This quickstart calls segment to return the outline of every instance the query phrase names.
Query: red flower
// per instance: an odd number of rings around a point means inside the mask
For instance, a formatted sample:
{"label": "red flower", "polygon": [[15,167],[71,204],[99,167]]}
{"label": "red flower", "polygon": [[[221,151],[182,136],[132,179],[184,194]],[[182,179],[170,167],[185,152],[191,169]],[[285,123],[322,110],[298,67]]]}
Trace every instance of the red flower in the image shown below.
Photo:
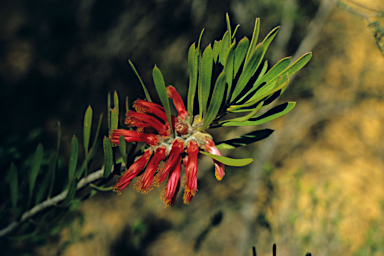
{"label": "red flower", "polygon": [[[176,134],[170,134],[169,124],[163,107],[157,104],[143,100],[136,100],[133,106],[136,111],[128,111],[126,115],[125,124],[137,130],[130,130],[118,129],[113,131],[110,136],[111,141],[114,145],[118,145],[120,135],[124,136],[126,142],[145,142],[149,148],[145,150],[144,154],[134,162],[124,175],[118,179],[113,189],[119,193],[130,184],[133,179],[141,173],[143,173],[135,185],[135,188],[142,193],[148,193],[151,189],[153,185],[161,185],[169,178],[162,194],[162,199],[167,206],[174,205],[180,186],[181,163],[185,168],[185,176],[183,180],[184,194],[184,203],[189,203],[195,195],[197,191],[197,172],[199,148],[213,154],[221,155],[209,134],[198,130],[201,125],[199,122],[190,124],[192,117],[188,116],[188,113],[180,96],[176,91],[174,87],[170,86],[167,89],[167,95],[172,99],[178,113],[178,117],[172,116],[172,126]],[[224,165],[214,160],[216,172],[215,173],[217,179],[220,180],[224,177]],[[159,164],[164,161],[163,166],[158,170]]]}
{"label": "red flower", "polygon": [[[208,153],[221,156],[221,152],[219,151],[215,145],[215,144],[212,139],[206,137],[205,140],[206,140],[206,144],[204,147],[204,151],[208,152]],[[215,166],[215,176],[217,180],[222,180],[225,174],[225,167],[223,163],[218,162],[218,161],[213,159]]]}
{"label": "red flower", "polygon": [[152,154],[153,150],[150,148],[146,150],[145,150],[144,154],[133,164],[131,166],[125,173],[125,174],[118,179],[116,184],[114,186],[114,191],[115,191],[119,194],[123,191],[140,172],[144,167]]}
{"label": "red flower", "polygon": [[139,192],[144,193],[148,193],[151,188],[152,188],[154,175],[158,168],[160,162],[166,158],[166,148],[162,146],[156,149],[156,151],[148,164],[146,169],[138,181],[135,185],[135,187]]}
{"label": "red flower", "polygon": [[199,147],[197,142],[192,140],[190,140],[187,149],[187,155],[184,159],[183,161],[185,168],[185,178],[183,183],[184,189],[185,187],[184,193],[183,200],[184,198],[184,203],[189,203],[194,195],[196,194],[197,190],[197,175],[198,159]]}

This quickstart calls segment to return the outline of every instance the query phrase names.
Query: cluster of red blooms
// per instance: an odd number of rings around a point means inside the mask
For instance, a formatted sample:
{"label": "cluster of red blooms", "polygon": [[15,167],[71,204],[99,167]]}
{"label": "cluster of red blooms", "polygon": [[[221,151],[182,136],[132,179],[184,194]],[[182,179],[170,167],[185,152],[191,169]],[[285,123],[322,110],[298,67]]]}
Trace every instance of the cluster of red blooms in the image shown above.
{"label": "cluster of red blooms", "polygon": [[[174,205],[180,186],[181,164],[185,166],[185,175],[182,184],[184,188],[184,203],[189,203],[197,191],[197,172],[199,148],[214,155],[221,155],[220,151],[216,148],[211,136],[207,133],[198,130],[202,125],[202,121],[198,116],[194,118],[194,122],[190,124],[190,117],[187,112],[181,97],[173,86],[167,86],[167,96],[172,99],[175,107],[178,113],[178,117],[172,116],[172,126],[174,133],[172,133],[163,107],[155,103],[139,99],[135,101],[133,106],[136,111],[128,111],[126,115],[125,124],[130,127],[137,128],[133,130],[117,129],[112,132],[110,138],[112,143],[118,146],[121,133],[127,142],[144,142],[149,146],[144,152],[117,181],[113,190],[119,193],[127,187],[135,177],[142,173],[134,187],[141,193],[148,193],[154,185],[157,186],[162,185],[168,176],[168,181],[162,196],[163,201],[167,205]],[[223,164],[214,160],[215,166],[215,175],[218,180],[221,180],[225,174]],[[161,160],[165,163],[159,167]]]}

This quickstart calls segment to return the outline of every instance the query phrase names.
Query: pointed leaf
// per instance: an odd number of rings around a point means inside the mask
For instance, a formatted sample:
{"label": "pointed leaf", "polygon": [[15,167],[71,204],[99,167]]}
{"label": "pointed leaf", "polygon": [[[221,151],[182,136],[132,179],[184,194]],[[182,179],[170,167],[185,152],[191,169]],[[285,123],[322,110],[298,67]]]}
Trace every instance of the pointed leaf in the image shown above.
{"label": "pointed leaf", "polygon": [[231,28],[230,21],[228,13],[226,13],[226,21],[228,34],[230,38],[231,39],[232,39]]}
{"label": "pointed leaf", "polygon": [[172,128],[171,115],[171,111],[166,88],[163,76],[160,70],[156,65],[153,69],[153,80],[158,94],[165,111],[169,125],[171,130],[171,135],[173,132]]}
{"label": "pointed leaf", "polygon": [[227,94],[225,98],[226,100],[230,98],[230,95],[232,84],[234,77],[234,63],[235,53],[234,53],[236,45],[237,44],[233,43],[230,48],[226,59],[226,63],[224,67],[224,72],[226,75],[226,81],[228,85]]}
{"label": "pointed leaf", "polygon": [[228,52],[230,48],[231,44],[231,40],[228,30],[224,35],[222,41],[221,48],[219,54],[219,62],[224,66],[225,66],[227,55],[228,57]]}
{"label": "pointed leaf", "polygon": [[217,61],[217,59],[221,50],[222,41],[221,40],[217,41],[215,39],[213,47],[213,57],[215,64]]}
{"label": "pointed leaf", "polygon": [[88,106],[84,118],[83,135],[84,145],[86,156],[88,153],[89,145],[91,129],[92,121],[93,110],[92,110],[91,106]]}
{"label": "pointed leaf", "polygon": [[104,137],[103,141],[104,155],[104,171],[103,176],[104,178],[108,178],[110,176],[112,169],[113,163],[113,159],[112,146],[110,141],[108,137]]}
{"label": "pointed leaf", "polygon": [[258,18],[256,18],[253,32],[250,45],[248,49],[245,61],[246,64],[248,62],[251,54],[254,50],[257,44],[258,37],[260,28],[260,19]]}
{"label": "pointed leaf", "polygon": [[216,82],[210,103],[208,109],[206,116],[204,117],[204,121],[203,126],[199,128],[200,132],[208,128],[212,122],[216,117],[220,109],[222,103],[223,103],[226,81],[226,77],[224,72],[222,72],[217,79]]}
{"label": "pointed leaf", "polygon": [[220,150],[225,149],[232,149],[250,144],[261,140],[266,138],[272,134],[274,130],[268,129],[262,129],[245,134],[237,138],[221,142],[217,144],[216,143],[216,147]]}
{"label": "pointed leaf", "polygon": [[10,194],[12,206],[14,211],[15,211],[17,207],[18,195],[18,172],[16,167],[14,163],[12,162],[10,167],[9,174],[9,175]]}
{"label": "pointed leaf", "polygon": [[118,114],[118,110],[114,108],[112,109],[110,109],[111,115],[111,131],[116,130],[114,129],[118,129],[119,118]]}
{"label": "pointed leaf", "polygon": [[195,59],[196,52],[195,45],[196,44],[192,44],[189,49],[188,54],[188,61],[190,73],[189,83],[188,92],[188,96],[187,108],[189,116],[193,116],[194,100],[196,92],[197,82],[197,71],[198,69],[197,64],[197,59]]}
{"label": "pointed leaf", "polygon": [[73,179],[75,171],[77,166],[78,156],[79,147],[78,144],[78,140],[76,136],[73,136],[72,139],[71,143],[71,147],[69,163],[68,176],[68,180],[70,181]]}
{"label": "pointed leaf", "polygon": [[249,39],[246,37],[245,37],[239,41],[235,50],[235,54],[234,69],[234,76],[236,76],[238,71],[242,64],[246,55],[249,45]]}
{"label": "pointed leaf", "polygon": [[212,71],[213,65],[213,54],[212,50],[211,45],[208,45],[205,49],[203,55],[202,54],[201,69],[200,73],[201,75],[201,79],[199,83],[198,93],[200,110],[201,108],[203,116],[205,116],[207,108],[208,98],[210,94],[211,86]]}
{"label": "pointed leaf", "polygon": [[42,144],[39,144],[34,155],[31,169],[29,177],[29,194],[28,207],[26,208],[29,208],[31,201],[34,188],[35,184],[41,165],[43,157],[43,148]]}
{"label": "pointed leaf", "polygon": [[122,156],[124,162],[127,167],[127,144],[124,137],[122,133],[121,132],[119,139],[119,150]]}
{"label": "pointed leaf", "polygon": [[143,82],[141,78],[133,64],[130,60],[128,60],[129,64],[139,80],[141,84],[145,94],[146,98],[147,101],[152,102],[151,98],[148,91]]}
{"label": "pointed leaf", "polygon": [[118,110],[117,111],[118,114],[119,112],[119,100],[117,92],[115,90],[114,95],[114,109]]}
{"label": "pointed leaf", "polygon": [[236,98],[242,91],[245,87],[248,82],[255,73],[263,58],[264,46],[260,43],[251,54],[249,58],[248,62],[246,61],[241,75],[240,76],[235,88],[231,97],[231,102],[233,102]]}
{"label": "pointed leaf", "polygon": [[107,100],[107,113],[108,117],[107,115],[108,121],[107,119],[108,123],[108,131],[111,131],[111,105],[110,93],[108,91]]}
{"label": "pointed leaf", "polygon": [[253,158],[235,159],[222,156],[215,155],[202,151],[199,152],[210,157],[226,165],[231,166],[240,167],[245,166],[253,162]]}
{"label": "pointed leaf", "polygon": [[259,125],[273,120],[284,115],[293,109],[295,105],[295,102],[287,102],[289,103],[285,103],[273,108],[265,113],[257,117],[249,119],[248,121],[242,122],[228,122],[221,125],[223,126],[248,126]]}
{"label": "pointed leaf", "polygon": [[237,118],[222,121],[219,123],[232,122],[242,122],[246,121],[251,118],[260,110],[264,103],[263,101],[259,103],[254,109],[250,111],[250,113],[244,116]]}
{"label": "pointed leaf", "polygon": [[240,27],[239,23],[238,26],[237,24],[232,35],[232,40],[233,40],[239,27]]}

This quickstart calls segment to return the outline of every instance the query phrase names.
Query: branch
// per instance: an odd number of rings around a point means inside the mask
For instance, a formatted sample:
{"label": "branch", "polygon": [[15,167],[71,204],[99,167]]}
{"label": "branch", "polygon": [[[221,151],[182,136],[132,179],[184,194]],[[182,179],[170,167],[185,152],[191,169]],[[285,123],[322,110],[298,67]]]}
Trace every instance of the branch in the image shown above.
{"label": "branch", "polygon": [[[8,234],[14,230],[23,222],[30,217],[31,217],[47,208],[57,204],[65,199],[68,193],[68,190],[66,190],[52,198],[40,203],[29,210],[23,213],[20,220],[11,223],[6,227],[0,230],[0,238]],[[99,179],[103,178],[104,168],[100,168],[102,169],[96,171],[92,173],[80,180],[77,186],[77,191],[89,184]],[[123,162],[121,168],[126,167]],[[113,168],[112,171],[113,173]]]}

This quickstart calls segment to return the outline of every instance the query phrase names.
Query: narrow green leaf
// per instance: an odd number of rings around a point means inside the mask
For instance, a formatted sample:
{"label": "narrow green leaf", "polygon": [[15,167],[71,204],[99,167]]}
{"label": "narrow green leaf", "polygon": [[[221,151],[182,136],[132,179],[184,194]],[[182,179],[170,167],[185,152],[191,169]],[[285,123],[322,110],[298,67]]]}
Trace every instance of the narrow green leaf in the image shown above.
{"label": "narrow green leaf", "polygon": [[230,95],[232,84],[234,77],[234,65],[235,53],[236,43],[233,43],[231,46],[226,59],[226,63],[224,67],[224,72],[226,76],[226,81],[228,85],[227,94],[225,98],[227,101],[230,97]]}
{"label": "narrow green leaf", "polygon": [[71,147],[69,163],[68,176],[68,180],[70,181],[73,179],[75,171],[77,166],[78,156],[79,147],[78,144],[78,140],[76,136],[73,136],[72,139],[71,143]]}
{"label": "narrow green leaf", "polygon": [[[89,148],[89,144],[91,131],[92,121],[93,111],[91,107],[92,106],[89,106],[86,111],[84,118],[83,135],[84,147],[85,151],[85,155],[86,159],[88,159]],[[85,176],[87,176],[88,172],[88,165],[86,165],[85,168]],[[87,161],[88,163],[88,160],[86,160]]]}
{"label": "narrow green leaf", "polygon": [[213,47],[213,57],[215,64],[217,61],[218,57],[221,50],[222,43],[221,39],[220,41],[216,41],[215,39]]}
{"label": "narrow green leaf", "polygon": [[118,129],[119,118],[118,114],[118,110],[114,108],[112,109],[110,109],[111,115],[111,131],[112,131],[116,129]]}
{"label": "narrow green leaf", "polygon": [[279,26],[271,30],[268,34],[264,39],[262,43],[263,44],[265,48],[264,53],[265,53],[269,46],[272,41],[278,32],[280,28]]}
{"label": "narrow green leaf", "polygon": [[224,35],[222,41],[221,47],[219,55],[219,62],[224,66],[225,66],[227,55],[228,57],[228,52],[230,48],[231,44],[231,40],[228,30]]}
{"label": "narrow green leaf", "polygon": [[234,90],[231,97],[231,102],[233,102],[236,98],[242,91],[245,87],[248,82],[255,73],[263,58],[264,46],[260,43],[251,54],[249,58],[248,63],[246,60],[243,70],[242,74],[241,74]]}
{"label": "narrow green leaf", "polygon": [[230,21],[228,13],[226,13],[226,21],[228,34],[230,38],[231,39],[232,39],[231,28]]}
{"label": "narrow green leaf", "polygon": [[235,50],[235,54],[234,69],[234,76],[236,76],[238,71],[242,64],[246,55],[249,45],[249,39],[246,37],[245,37],[239,41]]}
{"label": "narrow green leaf", "polygon": [[125,105],[125,112],[128,112],[129,108],[129,103],[128,96],[126,96]]}
{"label": "narrow green leaf", "polygon": [[29,208],[31,201],[34,188],[35,184],[41,165],[43,157],[43,148],[42,144],[38,144],[37,148],[34,155],[31,169],[29,177],[29,197],[28,204],[27,208]]}
{"label": "narrow green leaf", "polygon": [[112,146],[110,141],[108,137],[104,137],[103,141],[104,155],[104,171],[103,176],[104,178],[108,178],[110,175],[112,170],[113,162],[113,157]]}
{"label": "narrow green leaf", "polygon": [[120,134],[119,141],[119,150],[122,156],[123,160],[125,164],[126,167],[127,165],[127,144],[123,135],[124,134]]}
{"label": "narrow green leaf", "polygon": [[215,85],[210,103],[208,109],[206,116],[204,117],[204,121],[203,125],[199,128],[200,132],[208,128],[217,115],[222,103],[223,103],[224,95],[226,87],[226,76],[224,72],[222,72],[217,79]]}
{"label": "narrow green leaf", "polygon": [[232,40],[233,40],[236,34],[239,27],[240,27],[239,23],[238,26],[237,24],[232,35]]}
{"label": "narrow green leaf", "polygon": [[115,90],[114,95],[114,109],[116,109],[118,114],[119,114],[119,100],[117,92]]}
{"label": "narrow green leaf", "polygon": [[141,78],[133,64],[130,60],[128,60],[129,64],[139,80],[141,84],[145,94],[146,98],[147,101],[152,102],[151,98],[148,91],[143,82]]}
{"label": "narrow green leaf", "polygon": [[90,138],[91,129],[92,121],[93,110],[92,110],[91,106],[88,106],[84,118],[83,134],[84,146],[86,155],[88,155],[89,144]]}
{"label": "narrow green leaf", "polygon": [[246,121],[251,118],[260,110],[264,103],[263,101],[262,101],[248,114],[244,116],[237,118],[222,121],[219,123],[232,122],[242,122]]}
{"label": "narrow green leaf", "polygon": [[256,18],[253,32],[250,45],[248,49],[245,61],[246,64],[248,62],[251,54],[254,50],[257,44],[258,37],[260,28],[260,19],[258,18]]}
{"label": "narrow green leaf", "polygon": [[254,87],[256,87],[256,86],[263,77],[266,71],[267,71],[268,65],[268,61],[265,61],[261,71],[260,72],[260,73],[254,84]]}
{"label": "narrow green leaf", "polygon": [[210,157],[226,165],[231,166],[240,167],[245,166],[253,162],[253,158],[235,159],[222,156],[215,155],[202,151],[199,152]]}
{"label": "narrow green leaf", "polygon": [[219,150],[226,149],[232,149],[250,144],[261,140],[266,138],[272,134],[274,130],[268,129],[261,129],[263,130],[258,130],[248,133],[236,138],[218,143],[216,146]]}
{"label": "narrow green leaf", "polygon": [[263,114],[254,118],[249,119],[248,121],[242,122],[228,122],[221,125],[223,126],[251,126],[263,124],[265,123],[273,120],[284,115],[293,109],[295,105],[295,102],[288,102],[275,107]]}
{"label": "narrow green leaf", "polygon": [[171,135],[173,132],[172,128],[171,115],[171,111],[164,80],[163,76],[160,70],[156,65],[153,69],[153,80],[158,94],[162,104],[165,110],[165,112],[167,116],[168,122],[170,126],[171,130]]}
{"label": "narrow green leaf", "polygon": [[194,100],[196,92],[197,82],[197,61],[195,61],[195,54],[196,50],[195,47],[195,43],[190,46],[188,53],[188,61],[190,74],[189,83],[187,108],[189,116],[193,116]]}
{"label": "narrow green leaf", "polygon": [[113,186],[109,187],[103,187],[95,185],[91,183],[90,182],[89,186],[97,190],[98,191],[104,191],[102,192],[107,191],[111,191],[115,188]]}
{"label": "narrow green leaf", "polygon": [[207,109],[208,98],[210,94],[211,86],[212,71],[213,65],[213,54],[212,50],[211,45],[208,45],[205,49],[202,56],[201,65],[201,81],[199,84],[198,93],[200,109],[202,109],[202,113],[204,117],[205,116]]}
{"label": "narrow green leaf", "polygon": [[111,115],[110,111],[112,107],[111,108],[111,103],[110,94],[108,91],[107,100],[107,113],[108,117],[107,115],[108,119],[108,131],[111,131]]}
{"label": "narrow green leaf", "polygon": [[65,199],[59,206],[61,207],[65,207],[69,206],[73,199],[77,191],[78,178],[74,178],[71,182],[70,186],[69,187],[67,195]]}
{"label": "narrow green leaf", "polygon": [[12,206],[14,211],[16,211],[17,207],[18,195],[18,172],[16,167],[14,163],[12,162],[10,167],[9,174],[9,175],[10,194]]}

